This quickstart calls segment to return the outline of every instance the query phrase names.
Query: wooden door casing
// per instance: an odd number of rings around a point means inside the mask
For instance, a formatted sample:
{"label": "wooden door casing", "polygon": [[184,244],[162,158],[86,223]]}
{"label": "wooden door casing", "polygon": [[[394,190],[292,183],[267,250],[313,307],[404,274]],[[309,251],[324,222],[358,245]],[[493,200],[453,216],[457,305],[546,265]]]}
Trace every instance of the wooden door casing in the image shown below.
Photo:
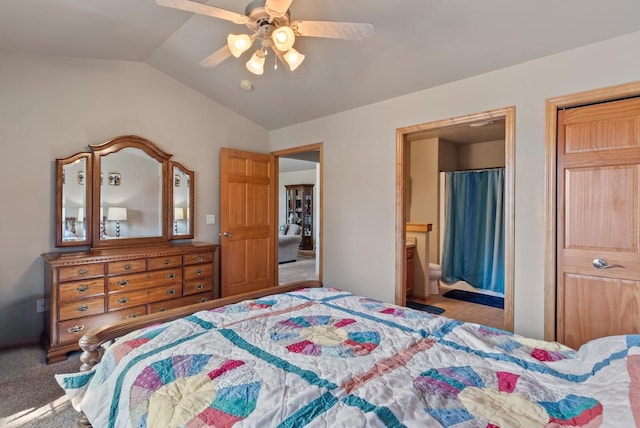
{"label": "wooden door casing", "polygon": [[221,293],[223,297],[275,286],[275,257],[274,248],[275,230],[274,209],[275,163],[274,156],[223,148],[220,155],[220,198]]}
{"label": "wooden door casing", "polygon": [[[640,218],[639,195],[640,137],[640,98],[631,98],[558,111],[557,158],[557,297],[556,330],[557,340],[575,349],[590,340],[607,335],[640,333],[640,260],[638,224]],[[599,270],[591,263],[597,258],[606,260],[607,264],[620,266]]]}

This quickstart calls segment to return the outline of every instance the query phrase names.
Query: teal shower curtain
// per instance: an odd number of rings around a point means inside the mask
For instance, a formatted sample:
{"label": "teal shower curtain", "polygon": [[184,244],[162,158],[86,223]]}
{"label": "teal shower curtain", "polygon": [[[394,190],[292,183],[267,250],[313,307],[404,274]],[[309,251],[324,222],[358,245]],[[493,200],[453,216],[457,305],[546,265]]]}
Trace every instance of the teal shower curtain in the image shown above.
{"label": "teal shower curtain", "polygon": [[474,287],[504,294],[504,168],[492,169],[449,172],[445,173],[445,216],[442,267],[442,280],[448,284],[463,280]]}

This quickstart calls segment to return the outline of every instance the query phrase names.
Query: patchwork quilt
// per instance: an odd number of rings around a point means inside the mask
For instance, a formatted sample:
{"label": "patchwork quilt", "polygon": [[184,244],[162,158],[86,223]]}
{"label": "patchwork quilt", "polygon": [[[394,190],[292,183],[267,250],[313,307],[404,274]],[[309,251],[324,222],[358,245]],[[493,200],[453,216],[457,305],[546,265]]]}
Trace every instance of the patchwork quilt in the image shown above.
{"label": "patchwork quilt", "polygon": [[176,321],[147,327],[127,335],[108,346],[101,362],[90,371],[55,376],[77,410],[83,410],[94,427],[457,427],[632,427],[640,425],[640,335],[618,336],[591,341],[576,352],[557,343],[538,341],[477,324],[466,323],[354,295],[337,289],[319,288],[279,294],[197,313]]}

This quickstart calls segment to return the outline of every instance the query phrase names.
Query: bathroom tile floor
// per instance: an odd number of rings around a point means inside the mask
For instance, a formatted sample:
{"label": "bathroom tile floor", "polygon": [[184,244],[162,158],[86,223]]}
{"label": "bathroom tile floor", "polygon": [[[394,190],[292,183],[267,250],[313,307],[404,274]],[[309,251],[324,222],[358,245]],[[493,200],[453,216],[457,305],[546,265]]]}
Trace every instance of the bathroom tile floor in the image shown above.
{"label": "bathroom tile floor", "polygon": [[445,310],[443,316],[461,321],[477,323],[496,328],[503,329],[504,319],[504,310],[483,305],[442,297],[443,294],[451,289],[442,285],[440,287],[440,294],[436,295],[430,295],[428,301],[410,296],[409,300],[427,304],[439,307]]}

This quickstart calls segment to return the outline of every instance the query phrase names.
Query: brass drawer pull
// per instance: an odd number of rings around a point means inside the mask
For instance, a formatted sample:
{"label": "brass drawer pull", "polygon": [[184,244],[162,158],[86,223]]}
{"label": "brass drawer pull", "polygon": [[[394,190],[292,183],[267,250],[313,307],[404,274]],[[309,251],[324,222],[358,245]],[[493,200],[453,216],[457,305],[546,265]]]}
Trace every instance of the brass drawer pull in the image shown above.
{"label": "brass drawer pull", "polygon": [[83,268],[82,268],[78,270],[78,275],[80,276],[84,276],[87,272],[87,270]]}
{"label": "brass drawer pull", "polygon": [[124,265],[124,269],[127,270],[127,271],[132,269],[132,265],[129,263],[128,263]]}
{"label": "brass drawer pull", "polygon": [[68,328],[67,331],[72,334],[76,334],[84,330],[84,325],[78,326],[80,325],[75,325],[75,326]]}
{"label": "brass drawer pull", "polygon": [[79,312],[83,312],[86,311],[91,307],[88,305],[84,304],[76,308],[76,310]]}
{"label": "brass drawer pull", "polygon": [[126,317],[129,319],[137,318],[139,315],[136,313],[134,313],[132,314]]}
{"label": "brass drawer pull", "polygon": [[203,270],[199,269],[196,269],[195,272],[196,275],[202,275],[204,273]]}
{"label": "brass drawer pull", "polygon": [[169,289],[168,291],[167,289],[167,295],[173,295],[177,292],[173,289]]}
{"label": "brass drawer pull", "polygon": [[86,285],[81,285],[83,286],[78,286],[76,289],[77,292],[82,293],[83,293],[90,289],[90,286]]}
{"label": "brass drawer pull", "polygon": [[126,287],[124,286],[128,285],[129,281],[125,279],[126,280],[121,280],[116,283],[121,287]]}
{"label": "brass drawer pull", "polygon": [[202,298],[198,300],[200,301],[198,302],[202,303],[207,301],[209,299],[205,298]]}
{"label": "brass drawer pull", "polygon": [[196,261],[200,262],[204,260],[202,256],[197,256],[196,259]]}
{"label": "brass drawer pull", "polygon": [[164,265],[168,265],[170,264],[170,260],[169,259],[165,259],[163,262]]}
{"label": "brass drawer pull", "polygon": [[204,289],[204,285],[199,283],[200,284],[196,284],[194,288],[198,290],[202,289],[203,287]]}
{"label": "brass drawer pull", "polygon": [[119,299],[118,298],[117,302],[122,305],[126,304],[129,300],[129,298],[125,298],[127,297]]}
{"label": "brass drawer pull", "polygon": [[170,273],[165,276],[169,279],[174,279],[176,277],[175,273]]}
{"label": "brass drawer pull", "polygon": [[163,306],[161,307],[160,307],[155,311],[158,312],[162,312],[166,310],[167,309]]}

